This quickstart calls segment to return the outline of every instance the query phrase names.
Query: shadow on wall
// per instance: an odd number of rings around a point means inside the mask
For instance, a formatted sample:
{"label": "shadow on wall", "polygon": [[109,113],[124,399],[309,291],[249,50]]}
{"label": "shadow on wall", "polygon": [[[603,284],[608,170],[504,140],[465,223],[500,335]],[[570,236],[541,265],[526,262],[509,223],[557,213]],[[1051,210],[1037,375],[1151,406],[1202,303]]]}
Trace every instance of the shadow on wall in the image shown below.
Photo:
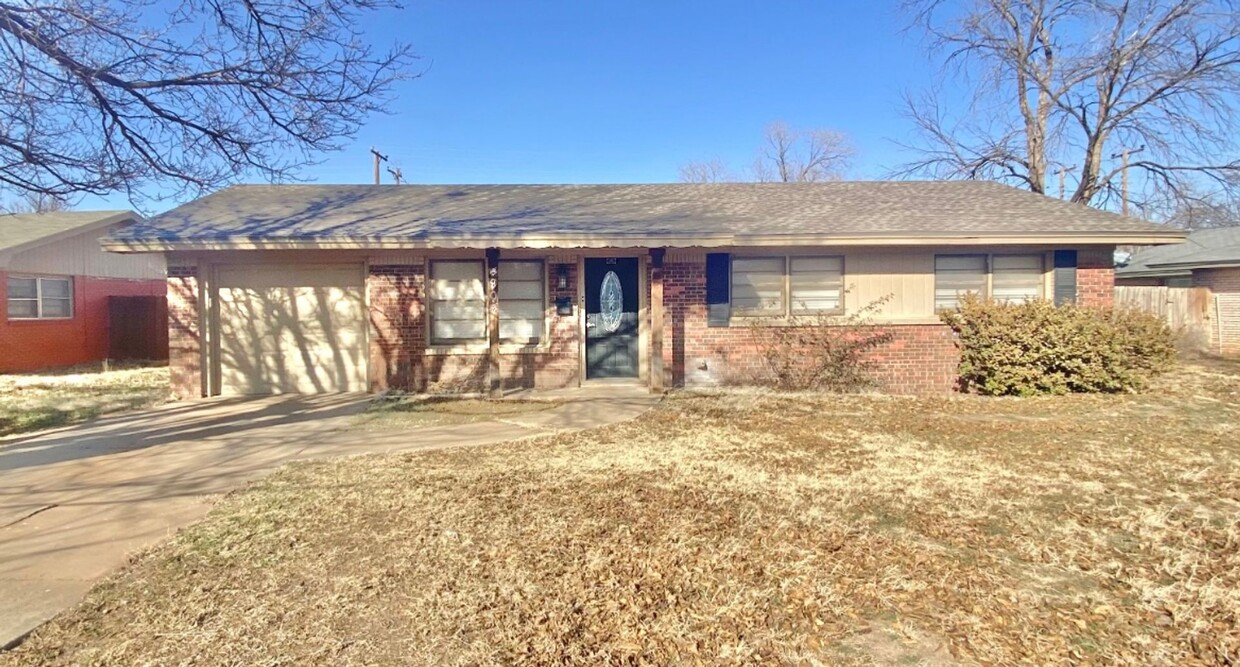
{"label": "shadow on wall", "polygon": [[366,389],[364,354],[364,299],[360,289],[335,287],[231,287],[219,290],[219,349],[221,384],[233,393],[250,394],[279,393],[313,393],[362,391]]}
{"label": "shadow on wall", "polygon": [[[397,389],[416,392],[455,393],[486,390],[488,382],[489,359],[486,353],[427,353],[428,319],[426,315],[423,266],[372,266],[369,278],[371,285],[370,321],[371,325],[371,391]],[[544,352],[501,355],[500,371],[505,388],[527,388],[549,383],[560,387],[576,382],[578,365],[578,336],[576,316],[563,318],[550,315],[550,342]],[[575,297],[576,275],[570,275],[565,289],[551,288],[549,303],[560,297]]]}

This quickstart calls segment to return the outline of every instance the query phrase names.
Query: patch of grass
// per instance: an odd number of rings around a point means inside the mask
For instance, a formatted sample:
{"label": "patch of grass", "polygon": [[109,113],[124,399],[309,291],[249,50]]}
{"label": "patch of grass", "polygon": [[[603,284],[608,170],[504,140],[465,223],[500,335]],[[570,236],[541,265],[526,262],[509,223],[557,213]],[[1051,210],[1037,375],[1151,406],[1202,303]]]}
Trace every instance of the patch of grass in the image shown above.
{"label": "patch of grass", "polygon": [[142,367],[101,372],[97,370],[69,370],[51,374],[22,374],[0,375],[0,437],[78,423],[107,414],[153,406],[167,401],[170,395],[169,372],[166,367]]}
{"label": "patch of grass", "polygon": [[377,398],[366,411],[354,418],[354,427],[363,430],[404,430],[412,427],[450,425],[472,423],[544,411],[559,406],[561,402],[550,400],[528,400],[514,399],[488,400],[477,398],[454,396],[426,396],[397,394]]}
{"label": "patch of grass", "polygon": [[140,558],[1,659],[3,665],[108,664],[927,664],[1234,664],[1240,655],[1240,376],[1215,367],[1191,366],[1148,395],[1018,398],[783,395],[749,391],[675,395],[638,420],[597,430],[502,445],[294,464],[221,502],[208,518]]}

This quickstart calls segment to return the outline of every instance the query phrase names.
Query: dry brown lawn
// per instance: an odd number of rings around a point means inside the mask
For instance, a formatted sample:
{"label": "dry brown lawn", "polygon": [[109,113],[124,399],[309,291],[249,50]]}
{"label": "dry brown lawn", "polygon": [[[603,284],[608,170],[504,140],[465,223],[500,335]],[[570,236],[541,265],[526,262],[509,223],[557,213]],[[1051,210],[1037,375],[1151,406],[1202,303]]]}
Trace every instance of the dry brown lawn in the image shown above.
{"label": "dry brown lawn", "polygon": [[47,373],[0,375],[0,437],[78,423],[107,414],[149,407],[166,402],[170,399],[169,371],[167,367],[137,367],[100,372],[98,364],[93,366]]}
{"label": "dry brown lawn", "polygon": [[372,402],[371,407],[354,419],[353,427],[365,431],[388,431],[430,426],[439,426],[474,423],[544,411],[562,405],[561,401],[540,399],[530,400],[509,398],[493,401],[479,398],[458,396],[422,396],[397,394],[378,398]]}
{"label": "dry brown lawn", "polygon": [[594,431],[493,447],[295,464],[222,501],[207,519],[138,559],[5,657],[0,664],[857,664],[1235,664],[1240,654],[1240,367],[1215,363],[1187,368],[1149,395],[1012,399],[679,394],[637,421]]}

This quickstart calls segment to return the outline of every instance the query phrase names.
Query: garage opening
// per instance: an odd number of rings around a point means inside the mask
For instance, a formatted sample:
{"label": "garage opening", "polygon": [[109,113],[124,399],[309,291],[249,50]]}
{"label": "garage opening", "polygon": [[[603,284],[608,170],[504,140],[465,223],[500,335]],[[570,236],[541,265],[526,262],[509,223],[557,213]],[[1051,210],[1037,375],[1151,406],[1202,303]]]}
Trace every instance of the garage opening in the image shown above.
{"label": "garage opening", "polygon": [[363,266],[359,265],[264,264],[219,266],[216,275],[217,360],[221,395],[246,395],[364,391],[366,387],[366,327]]}

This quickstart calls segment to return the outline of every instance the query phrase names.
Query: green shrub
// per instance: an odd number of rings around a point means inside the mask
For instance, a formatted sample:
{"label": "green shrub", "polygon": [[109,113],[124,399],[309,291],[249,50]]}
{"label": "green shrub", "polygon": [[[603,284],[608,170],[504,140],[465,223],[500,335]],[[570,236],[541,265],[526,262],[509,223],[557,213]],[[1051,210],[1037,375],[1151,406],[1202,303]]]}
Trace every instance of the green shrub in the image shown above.
{"label": "green shrub", "polygon": [[941,311],[940,316],[957,334],[961,353],[960,372],[963,390],[989,395],[1062,394],[1072,392],[1125,392],[1143,389],[1151,378],[1171,366],[1175,355],[1174,337],[1168,326],[1157,316],[1134,310],[1092,308],[1072,305],[1056,306],[1044,299],[1021,304],[988,301],[968,294],[958,309]]}

